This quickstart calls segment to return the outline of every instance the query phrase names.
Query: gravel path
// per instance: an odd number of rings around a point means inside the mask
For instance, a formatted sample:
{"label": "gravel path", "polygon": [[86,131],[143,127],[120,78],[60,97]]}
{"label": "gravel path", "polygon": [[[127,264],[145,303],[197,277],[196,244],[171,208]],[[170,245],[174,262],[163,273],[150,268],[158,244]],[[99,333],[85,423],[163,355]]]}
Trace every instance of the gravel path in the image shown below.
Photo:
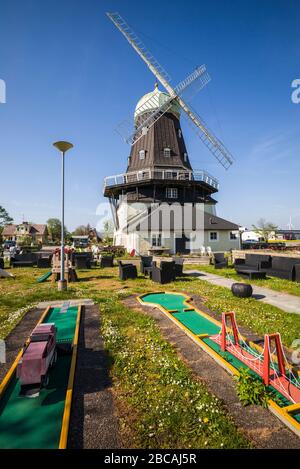
{"label": "gravel path", "polygon": [[[268,288],[252,285],[253,289],[253,297],[260,301],[274,306],[286,312],[300,314],[300,297],[293,295],[285,293],[275,291]],[[226,278],[223,276],[202,271],[196,270],[192,270],[188,271],[185,271],[185,274],[199,277],[200,280],[203,280],[216,285],[225,287],[230,289],[233,283],[235,283],[238,281]],[[243,278],[239,281],[243,282]],[[267,279],[266,284],[267,286]]]}
{"label": "gravel path", "polygon": [[80,330],[78,356],[75,380],[73,400],[68,443],[68,448],[121,448],[119,433],[118,421],[114,412],[114,405],[111,390],[111,382],[108,373],[108,360],[105,354],[102,340],[100,336],[100,330],[99,308],[96,304],[92,306],[85,306],[82,317]]}

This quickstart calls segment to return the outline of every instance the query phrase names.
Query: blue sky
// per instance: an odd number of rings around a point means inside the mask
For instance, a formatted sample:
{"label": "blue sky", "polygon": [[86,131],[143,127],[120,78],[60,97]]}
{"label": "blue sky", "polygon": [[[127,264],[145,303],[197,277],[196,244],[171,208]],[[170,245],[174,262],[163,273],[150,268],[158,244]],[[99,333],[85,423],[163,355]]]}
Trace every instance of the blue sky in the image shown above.
{"label": "blue sky", "polygon": [[285,228],[291,215],[295,228],[300,228],[299,198],[300,194],[300,106],[291,102],[291,81],[300,77],[300,3],[296,0],[264,0],[158,1],[42,0],[0,0],[0,78],[5,80],[7,88],[7,104],[0,104],[0,155],[1,161],[0,204],[5,206],[18,223],[24,218],[39,223],[60,215],[60,159],[51,142],[66,138],[75,144],[66,157],[66,225],[70,230],[82,223],[97,224],[96,207],[102,201],[102,181],[105,176],[125,171],[129,148],[115,131],[117,124],[131,114],[139,97],[153,89],[155,78],[106,16],[105,11],[119,11],[171,75],[173,86],[186,77],[196,66],[205,63],[212,80],[193,100],[193,106],[232,152],[236,160],[234,166],[227,172],[217,163],[186,124],[182,124],[188,150],[194,169],[206,169],[220,180],[218,214],[248,228],[262,216]]}

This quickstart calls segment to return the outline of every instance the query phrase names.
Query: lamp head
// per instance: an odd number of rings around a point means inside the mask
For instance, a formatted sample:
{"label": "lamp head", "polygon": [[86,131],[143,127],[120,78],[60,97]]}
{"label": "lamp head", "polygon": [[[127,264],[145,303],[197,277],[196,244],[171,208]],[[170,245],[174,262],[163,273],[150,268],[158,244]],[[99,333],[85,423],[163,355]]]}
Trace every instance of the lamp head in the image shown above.
{"label": "lamp head", "polygon": [[64,153],[70,149],[73,148],[73,144],[69,142],[65,141],[59,141],[54,143],[53,142],[53,147],[54,146],[60,151]]}

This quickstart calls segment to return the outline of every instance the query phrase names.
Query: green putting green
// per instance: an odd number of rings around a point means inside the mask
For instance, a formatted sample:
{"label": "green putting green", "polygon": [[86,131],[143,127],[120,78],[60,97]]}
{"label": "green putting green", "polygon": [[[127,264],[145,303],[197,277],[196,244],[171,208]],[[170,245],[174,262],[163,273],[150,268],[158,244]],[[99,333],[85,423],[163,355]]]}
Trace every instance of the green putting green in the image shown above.
{"label": "green putting green", "polygon": [[57,342],[72,342],[73,340],[76,325],[78,306],[73,306],[68,308],[66,312],[62,313],[60,312],[60,308],[52,308],[46,317],[43,322],[46,323],[55,323],[57,330]]}
{"label": "green putting green", "polygon": [[[200,314],[187,302],[187,298],[181,294],[159,293],[145,295],[141,298],[143,302],[156,304],[161,306],[168,311],[171,311],[173,316],[192,332],[197,335],[200,334],[218,334],[220,330],[220,326],[211,321],[205,316]],[[188,312],[184,310],[189,309]]]}
{"label": "green putting green", "polygon": [[[38,397],[34,398],[29,398],[20,396],[20,384],[18,379],[14,376],[9,385],[0,402],[0,448],[3,449],[51,449],[58,448],[67,387],[71,361],[71,355],[59,355],[56,365],[49,373],[49,384],[46,388],[42,388]],[[57,328],[57,339],[59,343],[73,342],[78,312],[78,306],[68,308],[66,312],[60,314],[60,308],[51,308],[43,322],[45,323],[54,322]]]}
{"label": "green putting green", "polygon": [[218,334],[221,328],[213,322],[209,321],[206,317],[202,316],[194,310],[193,311],[189,311],[177,313],[173,313],[172,315],[196,335],[203,334],[208,334],[212,335],[214,334]]}
{"label": "green putting green", "polygon": [[162,293],[152,293],[142,296],[142,301],[146,303],[153,303],[159,305],[163,307],[169,311],[176,310],[179,312],[185,309],[190,307],[189,305],[184,303],[187,301],[186,296],[179,294]]}

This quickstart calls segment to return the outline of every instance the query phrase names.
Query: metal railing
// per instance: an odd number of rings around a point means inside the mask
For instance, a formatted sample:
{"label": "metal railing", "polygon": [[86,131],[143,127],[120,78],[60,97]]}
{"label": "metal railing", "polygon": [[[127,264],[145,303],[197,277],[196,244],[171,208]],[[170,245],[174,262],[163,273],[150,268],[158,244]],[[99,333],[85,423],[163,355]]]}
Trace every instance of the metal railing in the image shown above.
{"label": "metal railing", "polygon": [[203,170],[187,171],[182,170],[162,169],[151,169],[146,169],[109,176],[104,179],[104,189],[118,185],[127,184],[145,181],[154,180],[174,180],[197,181],[204,182],[209,185],[215,189],[219,190],[219,183],[217,179],[212,176],[207,172]]}

